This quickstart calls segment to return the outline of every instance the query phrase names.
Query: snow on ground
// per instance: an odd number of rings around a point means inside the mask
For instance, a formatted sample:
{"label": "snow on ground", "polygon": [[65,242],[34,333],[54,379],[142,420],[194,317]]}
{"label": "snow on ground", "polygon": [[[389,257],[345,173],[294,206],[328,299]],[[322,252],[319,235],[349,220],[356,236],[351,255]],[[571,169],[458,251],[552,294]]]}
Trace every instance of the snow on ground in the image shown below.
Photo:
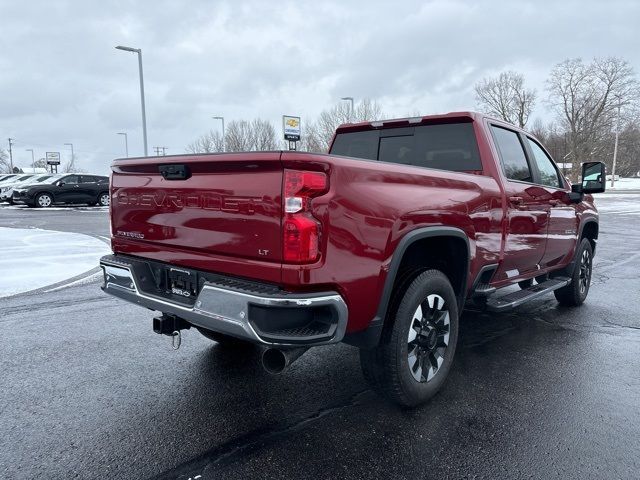
{"label": "snow on ground", "polygon": [[598,210],[602,216],[609,214],[616,214],[626,216],[640,216],[640,194],[619,194],[604,193],[595,195],[595,203]]}
{"label": "snow on ground", "polygon": [[88,235],[37,229],[17,229],[0,227],[0,297],[7,296],[40,288],[77,276],[98,266],[99,258],[103,255],[110,253],[110,248],[106,243]]}
{"label": "snow on ground", "polygon": [[635,190],[640,190],[640,178],[619,178],[614,182],[614,186],[615,187],[611,188],[611,181],[607,179],[606,187],[607,191],[612,191]]}

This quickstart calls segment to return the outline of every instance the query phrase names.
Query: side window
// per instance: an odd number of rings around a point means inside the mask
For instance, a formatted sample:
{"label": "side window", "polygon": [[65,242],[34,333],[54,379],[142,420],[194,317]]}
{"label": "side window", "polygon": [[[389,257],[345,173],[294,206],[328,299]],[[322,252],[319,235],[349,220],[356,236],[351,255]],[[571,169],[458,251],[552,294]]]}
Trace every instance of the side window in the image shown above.
{"label": "side window", "polygon": [[81,183],[96,183],[98,179],[95,177],[94,176],[82,175],[81,178]]}
{"label": "side window", "polygon": [[61,180],[66,184],[75,184],[79,183],[79,177],[76,175],[73,175],[65,177]]}
{"label": "side window", "polygon": [[503,170],[507,178],[514,180],[532,182],[532,175],[526,157],[524,150],[517,133],[500,127],[492,126],[491,128],[500,154]]}
{"label": "side window", "polygon": [[560,181],[558,173],[552,161],[541,147],[533,140],[527,137],[528,142],[532,152],[540,174],[540,184],[556,188],[561,188],[562,184]]}

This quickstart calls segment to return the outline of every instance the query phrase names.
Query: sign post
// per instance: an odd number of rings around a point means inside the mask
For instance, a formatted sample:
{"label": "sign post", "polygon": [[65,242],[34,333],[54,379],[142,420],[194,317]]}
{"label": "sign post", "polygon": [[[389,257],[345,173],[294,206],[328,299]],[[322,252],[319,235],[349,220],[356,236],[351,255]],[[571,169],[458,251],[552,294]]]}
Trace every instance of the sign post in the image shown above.
{"label": "sign post", "polygon": [[293,151],[297,150],[296,143],[300,141],[301,135],[301,124],[300,117],[293,116],[283,115],[283,127],[284,139],[289,142],[289,150]]}
{"label": "sign post", "polygon": [[58,173],[58,165],[60,165],[60,153],[58,152],[46,152],[46,161],[47,165],[51,166],[51,173]]}

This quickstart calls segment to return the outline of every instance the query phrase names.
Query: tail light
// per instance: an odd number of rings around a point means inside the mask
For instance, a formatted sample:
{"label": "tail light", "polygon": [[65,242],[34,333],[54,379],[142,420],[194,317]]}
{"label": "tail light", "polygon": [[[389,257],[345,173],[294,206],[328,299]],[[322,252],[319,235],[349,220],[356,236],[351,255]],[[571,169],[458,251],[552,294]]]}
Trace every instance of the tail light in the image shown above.
{"label": "tail light", "polygon": [[285,262],[296,263],[309,263],[317,260],[319,253],[320,222],[310,213],[310,203],[312,198],[320,195],[327,190],[327,175],[321,172],[301,171],[284,169],[284,209],[283,234],[283,257]]}

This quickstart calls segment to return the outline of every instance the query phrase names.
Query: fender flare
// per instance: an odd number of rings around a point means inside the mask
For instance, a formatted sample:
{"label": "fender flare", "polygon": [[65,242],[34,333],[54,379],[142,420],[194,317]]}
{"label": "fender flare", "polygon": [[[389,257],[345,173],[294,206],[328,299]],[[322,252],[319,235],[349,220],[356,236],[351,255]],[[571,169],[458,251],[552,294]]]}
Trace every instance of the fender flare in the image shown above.
{"label": "fender flare", "polygon": [[458,296],[458,306],[460,313],[466,299],[468,278],[471,259],[471,255],[469,238],[463,230],[454,227],[440,226],[418,228],[409,232],[402,237],[393,253],[389,268],[381,294],[376,314],[366,329],[349,335],[344,339],[346,343],[365,348],[370,348],[377,345],[382,331],[398,270],[405,253],[410,246],[416,242],[427,238],[442,237],[455,237],[463,240],[467,250],[466,268],[463,275],[461,292]]}
{"label": "fender flare", "polygon": [[[598,228],[599,233],[599,221],[595,217],[591,217],[581,223],[574,251],[572,257],[572,259],[567,266],[560,270],[561,274],[572,276],[575,266],[577,262],[576,256],[578,252],[578,248],[583,237],[584,228],[587,224],[594,223]],[[595,256],[595,246],[593,249],[593,253]]]}

